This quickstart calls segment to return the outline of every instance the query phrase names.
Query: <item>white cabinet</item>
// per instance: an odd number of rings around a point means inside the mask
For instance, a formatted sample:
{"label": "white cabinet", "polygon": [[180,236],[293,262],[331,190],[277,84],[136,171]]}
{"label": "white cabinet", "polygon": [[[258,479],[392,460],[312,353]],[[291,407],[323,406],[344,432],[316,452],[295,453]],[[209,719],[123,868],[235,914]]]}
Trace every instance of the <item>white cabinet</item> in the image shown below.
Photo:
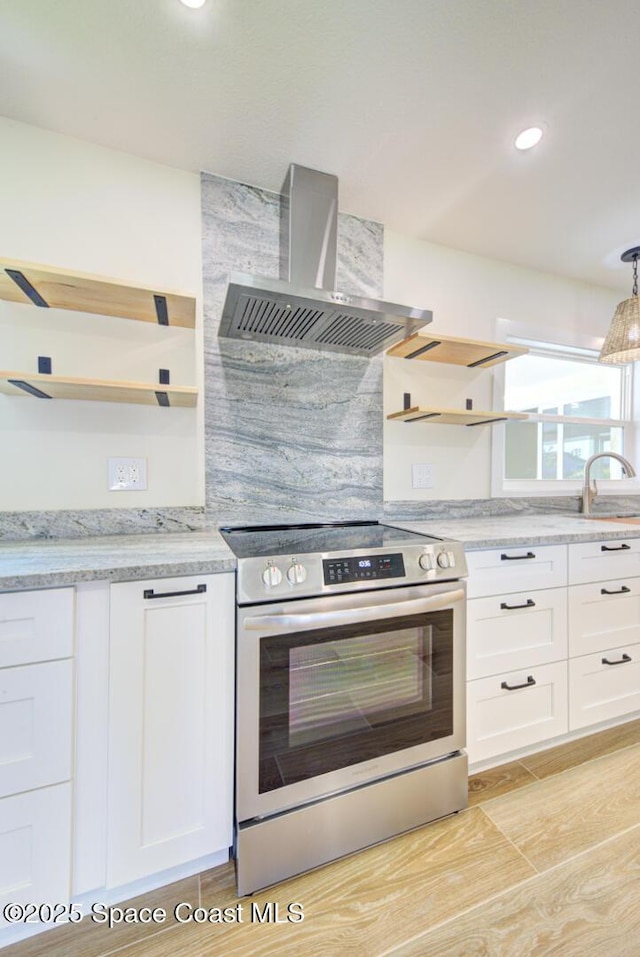
{"label": "white cabinet", "polygon": [[[0,594],[0,903],[66,902],[70,896],[71,826],[71,779],[74,619],[74,588]],[[0,906],[0,928],[6,927]]]}
{"label": "white cabinet", "polygon": [[548,546],[521,546],[468,552],[467,677],[467,738],[470,763],[485,761],[572,732],[640,712],[640,537]]}
{"label": "white cabinet", "polygon": [[50,590],[0,593],[0,668],[69,657],[73,654],[74,588],[64,588]]}
{"label": "white cabinet", "polygon": [[234,646],[234,575],[222,574],[119,584],[111,586],[111,610],[107,886],[114,887],[230,847],[232,837],[233,652]]}
{"label": "white cabinet", "polygon": [[528,746],[566,732],[567,728],[567,664],[565,660],[557,662],[471,681],[468,684],[468,717],[467,745],[470,761],[476,762]]}
{"label": "white cabinet", "polygon": [[613,540],[571,544],[569,551],[569,580],[571,584],[605,581],[626,576],[640,576],[640,539],[630,538],[626,540]]}
{"label": "white cabinet", "polygon": [[567,547],[563,545],[512,547],[467,553],[469,568],[467,622],[467,747],[470,763],[483,761],[516,749],[526,747],[565,732],[568,726],[567,677]]}
{"label": "white cabinet", "polygon": [[467,552],[466,557],[469,571],[468,594],[469,598],[563,586],[567,585],[567,545],[525,546],[527,545],[488,550],[473,551]]}
{"label": "white cabinet", "polygon": [[570,586],[569,591],[569,652],[572,657],[599,652],[619,645],[640,642],[640,578],[628,578]]}
{"label": "white cabinet", "polygon": [[484,677],[519,668],[525,668],[567,658],[567,604],[566,587],[539,591],[533,590],[512,594],[473,599],[468,602],[467,617],[467,674],[469,679]]}
{"label": "white cabinet", "polygon": [[67,903],[69,896],[71,829],[71,786],[69,782],[0,799],[0,948],[2,946],[1,930],[7,926],[1,912],[6,904]]}
{"label": "white cabinet", "polygon": [[572,730],[586,727],[600,721],[609,720],[640,709],[640,642],[632,645],[610,648],[605,651],[574,658],[569,661],[570,677],[570,726]]}
{"label": "white cabinet", "polygon": [[68,659],[0,670],[0,797],[67,780],[71,778],[72,661]]}
{"label": "white cabinet", "polygon": [[640,709],[640,539],[628,539],[570,545],[569,630],[569,688],[570,702],[569,721],[571,730],[578,730],[600,722],[626,716]]}

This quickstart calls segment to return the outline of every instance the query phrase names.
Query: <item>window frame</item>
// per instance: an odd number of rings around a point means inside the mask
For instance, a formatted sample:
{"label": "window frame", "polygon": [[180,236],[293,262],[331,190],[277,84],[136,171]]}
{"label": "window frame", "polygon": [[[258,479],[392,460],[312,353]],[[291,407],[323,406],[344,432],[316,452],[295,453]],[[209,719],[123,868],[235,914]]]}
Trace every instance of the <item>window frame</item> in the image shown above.
{"label": "window frame", "polygon": [[[553,332],[512,320],[499,319],[496,324],[496,340],[529,345],[531,353],[591,363],[601,348],[602,339],[578,333],[566,333],[559,336]],[[493,497],[519,497],[562,496],[580,494],[582,487],[582,479],[505,479],[506,428],[503,422],[493,426],[491,458],[491,493]],[[638,428],[639,411],[636,407],[634,384],[637,364],[631,363],[622,367],[621,419],[610,419],[540,414],[530,414],[530,422],[552,422],[559,425],[570,424],[613,426],[623,429],[623,454],[635,465],[636,435]],[[613,495],[639,493],[640,485],[637,480],[625,480],[623,489],[618,479],[598,481],[599,493]],[[494,368],[493,397],[493,410],[504,410],[506,362]]]}

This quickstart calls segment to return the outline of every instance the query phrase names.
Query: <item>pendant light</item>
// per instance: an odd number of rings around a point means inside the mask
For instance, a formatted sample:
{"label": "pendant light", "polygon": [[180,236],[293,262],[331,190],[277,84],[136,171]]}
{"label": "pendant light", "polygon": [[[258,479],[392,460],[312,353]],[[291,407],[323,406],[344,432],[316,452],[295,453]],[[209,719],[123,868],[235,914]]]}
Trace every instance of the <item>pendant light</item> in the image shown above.
{"label": "pendant light", "polygon": [[621,255],[622,262],[633,262],[633,283],[632,296],[618,304],[611,325],[600,352],[599,361],[612,364],[622,364],[640,360],[640,300],[638,296],[638,259],[640,255],[640,246],[631,248]]}

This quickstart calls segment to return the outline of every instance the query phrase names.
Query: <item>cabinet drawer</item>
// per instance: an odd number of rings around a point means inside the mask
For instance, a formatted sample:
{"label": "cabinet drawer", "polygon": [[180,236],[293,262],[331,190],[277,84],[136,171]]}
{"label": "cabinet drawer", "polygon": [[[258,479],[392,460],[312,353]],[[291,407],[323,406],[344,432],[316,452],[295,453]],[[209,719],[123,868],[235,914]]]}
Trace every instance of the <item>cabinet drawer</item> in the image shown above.
{"label": "cabinet drawer", "polygon": [[467,673],[469,678],[478,678],[501,673],[508,669],[528,668],[567,658],[567,601],[565,587],[469,600],[467,608]]}
{"label": "cabinet drawer", "polygon": [[467,747],[470,762],[476,762],[534,744],[566,732],[568,726],[567,665],[564,661],[468,682]]}
{"label": "cabinet drawer", "polygon": [[574,730],[605,720],[640,710],[640,643],[638,643],[572,659],[569,663],[570,713],[570,729]]}
{"label": "cabinet drawer", "polygon": [[468,597],[473,598],[506,593],[565,586],[567,582],[567,545],[553,545],[551,546],[516,546],[484,551],[467,552],[466,557],[469,571],[468,586]]}
{"label": "cabinet drawer", "polygon": [[67,657],[73,655],[74,613],[74,588],[58,589],[0,594],[0,668]]}
{"label": "cabinet drawer", "polygon": [[630,538],[626,540],[614,540],[573,544],[569,546],[569,584],[575,584],[603,581],[629,576],[640,576],[640,539]]}
{"label": "cabinet drawer", "polygon": [[0,797],[67,780],[71,775],[72,660],[63,660],[0,670]]}
{"label": "cabinet drawer", "polygon": [[0,930],[8,926],[1,913],[7,903],[66,903],[70,892],[71,786],[67,783],[0,800]]}
{"label": "cabinet drawer", "polygon": [[569,652],[571,656],[586,655],[640,640],[640,578],[626,578],[611,581],[570,586],[569,590]]}

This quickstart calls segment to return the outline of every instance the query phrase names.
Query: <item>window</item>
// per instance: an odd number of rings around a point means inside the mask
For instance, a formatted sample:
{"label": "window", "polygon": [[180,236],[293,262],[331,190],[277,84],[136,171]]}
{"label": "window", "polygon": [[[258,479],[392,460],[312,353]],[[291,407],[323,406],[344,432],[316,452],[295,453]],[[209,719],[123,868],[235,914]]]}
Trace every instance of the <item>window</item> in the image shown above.
{"label": "window", "polygon": [[[496,443],[498,452],[494,456],[494,494],[557,492],[567,494],[581,486],[586,460],[595,453],[612,451],[629,457],[631,440],[631,372],[629,366],[611,366],[598,363],[596,350],[532,341],[507,335],[508,340],[528,345],[530,353],[504,364],[502,387],[505,410],[527,412],[531,419],[507,421]],[[625,475],[616,459],[603,459],[594,464],[592,478],[617,479]]]}

